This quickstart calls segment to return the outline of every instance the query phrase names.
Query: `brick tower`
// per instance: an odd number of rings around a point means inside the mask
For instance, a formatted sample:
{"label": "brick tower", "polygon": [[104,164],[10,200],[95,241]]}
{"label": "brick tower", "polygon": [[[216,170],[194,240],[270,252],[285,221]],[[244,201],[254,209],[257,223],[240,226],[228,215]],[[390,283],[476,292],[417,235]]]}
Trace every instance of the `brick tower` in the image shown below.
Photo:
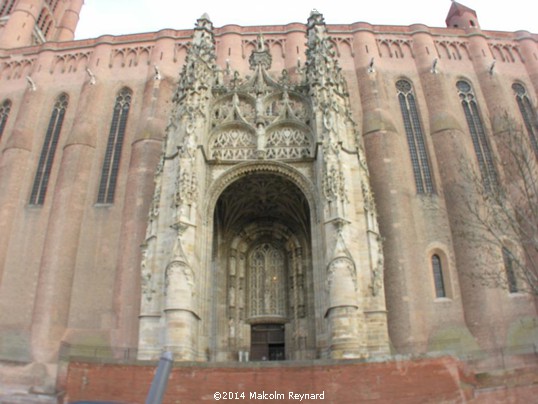
{"label": "brick tower", "polygon": [[74,39],[74,34],[79,18],[79,14],[84,0],[75,0],[63,1],[57,0],[4,0],[0,6],[0,48],[17,48],[39,44],[49,41],[68,41]]}

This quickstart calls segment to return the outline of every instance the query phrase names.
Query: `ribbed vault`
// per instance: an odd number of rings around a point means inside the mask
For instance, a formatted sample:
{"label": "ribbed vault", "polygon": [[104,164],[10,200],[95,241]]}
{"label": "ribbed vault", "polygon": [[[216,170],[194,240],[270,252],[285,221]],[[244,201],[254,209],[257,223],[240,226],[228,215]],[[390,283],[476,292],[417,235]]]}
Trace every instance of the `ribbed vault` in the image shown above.
{"label": "ribbed vault", "polygon": [[224,233],[228,234],[241,231],[248,224],[257,221],[265,221],[283,223],[295,233],[304,237],[309,234],[309,207],[305,197],[301,191],[290,181],[281,176],[264,173],[255,173],[243,177],[231,184],[220,196],[216,209],[217,221],[222,227]]}

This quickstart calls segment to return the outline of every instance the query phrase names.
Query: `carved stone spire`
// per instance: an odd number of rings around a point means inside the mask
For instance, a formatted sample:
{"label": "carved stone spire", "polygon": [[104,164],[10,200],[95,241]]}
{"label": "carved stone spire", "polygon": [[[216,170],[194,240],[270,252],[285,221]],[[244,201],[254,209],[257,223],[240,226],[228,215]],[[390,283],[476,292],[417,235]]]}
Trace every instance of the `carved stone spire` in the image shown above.
{"label": "carved stone spire", "polygon": [[345,81],[338,63],[323,17],[318,11],[313,10],[308,21],[307,34],[308,39],[307,46],[306,79],[312,101],[317,110],[318,133],[321,137],[323,153],[323,171],[322,187],[325,198],[330,203],[331,215],[339,216],[343,214],[342,204],[346,201],[345,179],[341,163],[340,155],[342,142],[347,130],[346,125],[349,118],[348,98]]}
{"label": "carved stone spire", "polygon": [[174,97],[174,102],[181,100],[188,95],[201,90],[207,89],[211,87],[216,66],[215,42],[213,31],[213,25],[209,19],[208,15],[204,14],[197,22],[194,30],[193,39],[186,58],[185,64],[181,73],[177,90]]}
{"label": "carved stone spire", "polygon": [[197,22],[194,31],[192,42],[187,54],[185,63],[181,72],[177,89],[173,99],[174,105],[170,124],[168,128],[166,142],[171,145],[167,151],[169,155],[178,151],[180,161],[176,175],[176,204],[178,208],[180,217],[186,214],[186,206],[191,206],[195,203],[197,196],[197,181],[195,169],[195,154],[196,148],[199,143],[199,136],[205,127],[206,116],[217,69],[213,25],[205,13]]}
{"label": "carved stone spire", "polygon": [[317,10],[313,10],[308,20],[307,31],[307,36],[308,40],[307,45],[306,78],[311,88],[313,96],[321,101],[325,98],[331,96],[334,90],[344,95],[346,84],[341,72],[331,40],[327,30],[323,16]]}

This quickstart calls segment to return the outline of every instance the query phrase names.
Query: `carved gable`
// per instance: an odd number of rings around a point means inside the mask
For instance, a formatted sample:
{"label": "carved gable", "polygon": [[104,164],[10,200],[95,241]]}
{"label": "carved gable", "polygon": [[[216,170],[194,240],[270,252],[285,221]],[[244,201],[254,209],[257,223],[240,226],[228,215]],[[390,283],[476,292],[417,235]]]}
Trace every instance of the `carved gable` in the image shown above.
{"label": "carved gable", "polygon": [[290,160],[308,159],[313,156],[313,139],[311,125],[312,110],[303,85],[290,83],[286,72],[277,81],[270,76],[267,70],[271,64],[271,56],[260,36],[257,48],[249,58],[254,75],[242,82],[236,74],[213,88],[214,100],[211,109],[211,130],[207,145],[209,158],[218,161],[241,161],[257,159]]}

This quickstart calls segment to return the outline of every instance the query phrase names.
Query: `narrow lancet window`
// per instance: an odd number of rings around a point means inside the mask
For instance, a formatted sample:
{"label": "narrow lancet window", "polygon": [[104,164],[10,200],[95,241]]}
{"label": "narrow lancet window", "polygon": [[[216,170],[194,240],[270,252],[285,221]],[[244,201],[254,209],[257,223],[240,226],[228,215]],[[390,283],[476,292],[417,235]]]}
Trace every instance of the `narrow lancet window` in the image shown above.
{"label": "narrow lancet window", "polygon": [[446,293],[443,276],[443,272],[442,265],[440,257],[437,254],[432,256],[432,267],[434,280],[435,292],[437,298],[441,298],[446,297]]}
{"label": "narrow lancet window", "polygon": [[479,167],[482,179],[484,183],[484,187],[488,190],[497,182],[497,176],[494,164],[493,157],[488,141],[482,120],[479,113],[475,95],[471,86],[467,81],[461,80],[457,82],[457,88],[468,126]]}
{"label": "narrow lancet window", "polygon": [[131,101],[132,95],[132,91],[127,88],[123,88],[119,93],[116,98],[105,155],[103,163],[99,188],[98,193],[97,203],[110,204],[114,202],[115,191],[124,138]]}
{"label": "narrow lancet window", "polygon": [[535,154],[538,156],[538,117],[535,110],[532,105],[525,87],[519,83],[514,83],[512,86],[516,96],[516,100],[522,116],[529,138],[532,147]]}
{"label": "narrow lancet window", "polygon": [[505,270],[508,289],[509,293],[518,293],[517,280],[515,275],[514,266],[514,258],[509,250],[505,247],[503,247],[502,252]]}
{"label": "narrow lancet window", "polygon": [[52,168],[55,154],[68,102],[68,97],[66,93],[59,96],[54,105],[41,152],[29,202],[32,205],[43,205]]}
{"label": "narrow lancet window", "polygon": [[11,101],[9,100],[5,100],[0,106],[0,138],[1,140],[7,121],[11,108]]}
{"label": "narrow lancet window", "polygon": [[410,82],[406,80],[399,80],[396,84],[397,91],[409,148],[413,171],[418,194],[424,194],[425,193],[430,194],[434,192],[431,171],[427,152],[424,139],[424,135],[412,86]]}

